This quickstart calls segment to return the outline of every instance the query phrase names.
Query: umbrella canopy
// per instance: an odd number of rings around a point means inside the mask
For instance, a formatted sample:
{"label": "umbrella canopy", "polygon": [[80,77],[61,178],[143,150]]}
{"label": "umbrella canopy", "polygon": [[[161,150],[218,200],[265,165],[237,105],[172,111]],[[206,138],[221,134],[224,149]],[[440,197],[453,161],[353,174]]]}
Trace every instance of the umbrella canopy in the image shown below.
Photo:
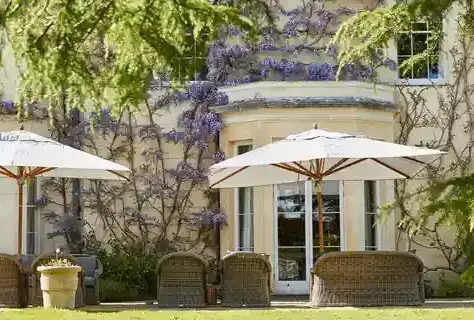
{"label": "umbrella canopy", "polygon": [[291,135],[280,141],[270,144],[216,164],[210,167],[209,179],[211,187],[222,188],[268,185],[294,182],[307,179],[320,180],[372,180],[405,179],[414,177],[422,169],[445,152],[437,150],[404,145],[365,138],[365,137],[316,129],[313,129],[299,134]]}
{"label": "umbrella canopy", "polygon": [[18,227],[17,254],[19,258],[22,251],[23,187],[26,181],[39,176],[69,178],[106,179],[116,180],[127,179],[127,174],[131,171],[123,166],[87,153],[62,144],[58,142],[28,131],[20,130],[21,131],[0,132],[0,174],[17,181],[18,189]]}
{"label": "umbrella canopy", "polygon": [[130,170],[123,166],[82,151],[73,148],[62,144],[58,142],[31,132],[21,130],[21,131],[0,132],[0,163],[1,169],[0,174],[6,175],[5,172],[17,173],[19,167],[29,168],[33,171],[38,168],[52,169],[42,173],[35,174],[35,176],[63,177],[113,180],[126,178],[119,175],[127,174]]}
{"label": "umbrella canopy", "polygon": [[315,181],[318,210],[318,223],[319,245],[320,252],[324,252],[323,237],[323,216],[321,182],[325,180],[388,180],[412,178],[429,163],[433,161],[444,153],[438,150],[396,144],[343,133],[333,132],[317,129],[316,124],[314,129],[299,134],[291,135],[282,140],[251,151],[211,166],[209,177],[211,188],[219,188],[242,187],[288,183],[310,179]]}

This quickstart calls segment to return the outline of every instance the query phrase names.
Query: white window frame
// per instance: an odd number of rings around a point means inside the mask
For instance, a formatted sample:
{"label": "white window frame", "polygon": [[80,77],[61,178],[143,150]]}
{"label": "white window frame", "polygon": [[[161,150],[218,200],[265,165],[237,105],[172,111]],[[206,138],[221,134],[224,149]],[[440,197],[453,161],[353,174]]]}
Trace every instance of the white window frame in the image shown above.
{"label": "white window frame", "polygon": [[[246,187],[245,190],[249,190],[252,194],[253,202],[252,200],[253,207],[251,212],[240,213],[239,202],[239,188],[234,188],[234,210],[235,214],[234,227],[234,245],[235,243],[234,251],[255,251],[255,231],[254,224],[255,226],[254,215],[254,207],[255,191],[253,187]],[[253,233],[251,235],[253,246],[248,248],[241,246],[240,241],[240,230],[241,232],[240,223],[240,217],[245,215],[251,216],[252,220]],[[234,154],[238,156],[238,148],[242,146],[251,146],[251,151],[253,148],[253,141],[249,140],[241,141],[235,143],[234,148]]]}
{"label": "white window frame", "polygon": [[[363,231],[364,237],[364,251],[370,251],[367,249],[375,249],[375,251],[379,251],[382,247],[381,243],[382,237],[381,238],[380,214],[379,210],[380,204],[380,185],[378,180],[372,180],[374,183],[375,200],[374,206],[375,204],[375,212],[366,212],[366,198],[365,200],[366,193],[366,182],[369,182],[364,180],[364,233]],[[375,230],[375,246],[366,246],[366,237],[367,231],[365,230],[366,226],[366,219],[369,214],[375,216],[375,226],[373,227]]]}
{"label": "white window frame", "polygon": [[[398,63],[398,44],[395,40],[395,48],[397,65],[396,78],[396,84],[401,85],[409,86],[413,86],[446,85],[448,77],[447,66],[448,62],[445,54],[443,54],[443,43],[440,43],[440,46],[438,54],[438,71],[439,75],[437,79],[422,78],[416,79],[407,79],[399,78]],[[442,19],[442,29],[444,34],[446,34],[446,23],[445,19]],[[430,33],[429,29],[426,33]],[[402,33],[407,33],[406,31]]]}
{"label": "white window frame", "polygon": [[[37,205],[28,203],[29,197],[29,181],[23,186],[26,190],[26,194],[24,208],[24,243],[25,245],[23,250],[25,254],[38,254],[40,251],[40,209]],[[40,191],[40,178],[37,177],[32,180],[35,184],[36,194],[35,200],[41,197]],[[30,232],[28,215],[30,214],[30,209],[32,209],[35,219],[34,231]],[[34,252],[28,252],[29,246],[29,235],[34,234]]]}

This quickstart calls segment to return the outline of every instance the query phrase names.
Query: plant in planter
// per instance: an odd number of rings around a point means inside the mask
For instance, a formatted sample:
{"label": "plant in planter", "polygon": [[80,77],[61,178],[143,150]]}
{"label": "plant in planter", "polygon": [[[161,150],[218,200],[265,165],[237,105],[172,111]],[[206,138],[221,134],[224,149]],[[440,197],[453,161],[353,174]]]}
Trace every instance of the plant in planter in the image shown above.
{"label": "plant in planter", "polygon": [[83,269],[79,266],[75,265],[70,261],[66,259],[60,259],[57,254],[56,259],[52,259],[40,266],[38,266],[37,271],[41,273],[40,282],[43,295],[43,304],[44,308],[50,308],[73,309],[75,306],[75,298],[78,285],[78,273]]}

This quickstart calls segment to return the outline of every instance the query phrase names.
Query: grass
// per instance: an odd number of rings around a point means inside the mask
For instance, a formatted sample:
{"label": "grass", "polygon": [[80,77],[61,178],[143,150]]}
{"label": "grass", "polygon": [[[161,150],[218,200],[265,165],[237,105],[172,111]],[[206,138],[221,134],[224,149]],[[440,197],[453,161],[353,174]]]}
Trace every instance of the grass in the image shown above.
{"label": "grass", "polygon": [[474,308],[472,309],[362,309],[356,310],[352,309],[298,310],[293,309],[267,310],[238,310],[216,311],[130,311],[103,313],[99,313],[80,311],[67,311],[34,309],[14,311],[10,310],[0,313],[0,320],[219,320],[257,319],[260,320],[308,320],[312,319],[323,320],[432,320],[467,320],[474,319]]}

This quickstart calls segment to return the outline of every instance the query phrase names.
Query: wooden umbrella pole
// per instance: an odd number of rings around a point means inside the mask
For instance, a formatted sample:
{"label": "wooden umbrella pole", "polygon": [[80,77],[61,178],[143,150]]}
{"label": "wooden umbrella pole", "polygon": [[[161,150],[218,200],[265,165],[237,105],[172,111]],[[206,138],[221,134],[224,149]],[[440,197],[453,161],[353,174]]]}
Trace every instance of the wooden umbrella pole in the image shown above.
{"label": "wooden umbrella pole", "polygon": [[320,252],[324,252],[323,232],[324,232],[323,227],[323,207],[322,203],[323,199],[322,194],[322,181],[317,179],[316,184],[317,193],[318,211],[318,215],[319,245],[319,250]]}
{"label": "wooden umbrella pole", "polygon": [[17,180],[18,192],[18,219],[17,250],[17,257],[20,258],[22,253],[22,239],[23,209],[23,179],[21,178]]}

